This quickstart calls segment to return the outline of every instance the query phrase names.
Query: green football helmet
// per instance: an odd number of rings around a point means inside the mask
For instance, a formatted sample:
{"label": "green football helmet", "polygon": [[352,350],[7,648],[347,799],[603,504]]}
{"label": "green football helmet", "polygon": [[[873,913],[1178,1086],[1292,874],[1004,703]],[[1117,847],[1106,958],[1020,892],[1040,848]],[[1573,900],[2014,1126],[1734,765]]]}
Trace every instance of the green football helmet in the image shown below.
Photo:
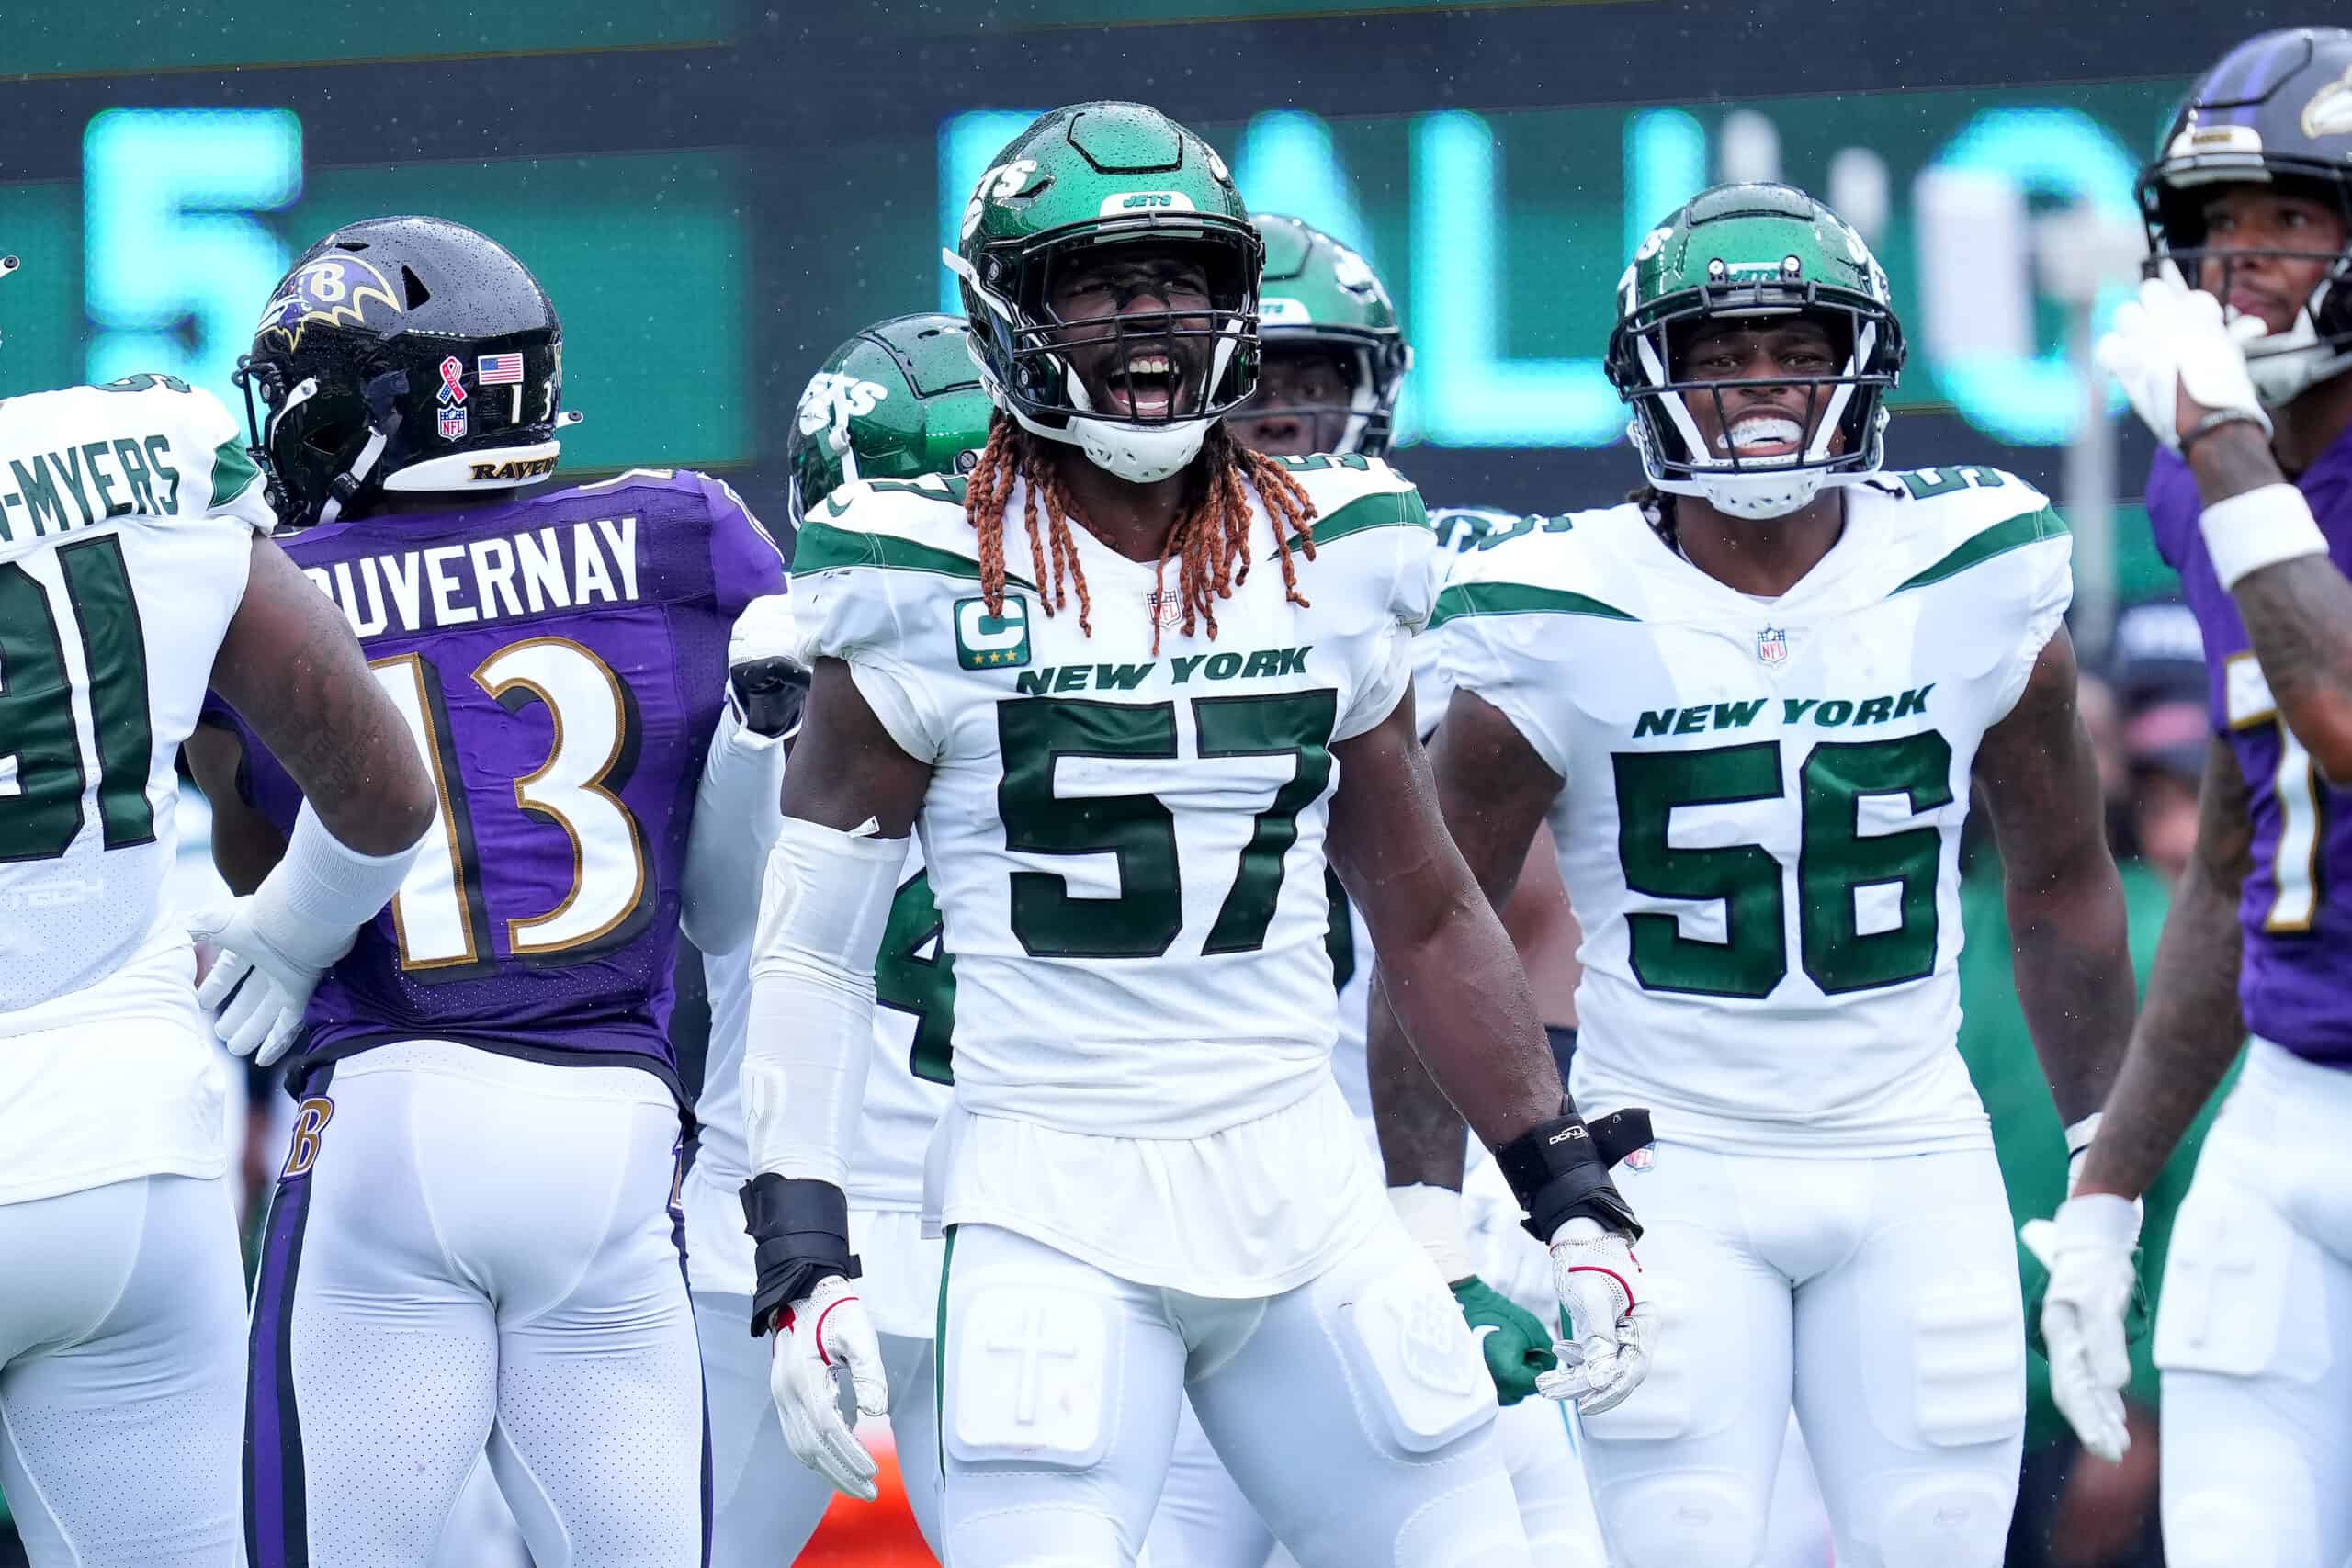
{"label": "green football helmet", "polygon": [[1260,215],[1255,221],[1266,247],[1259,313],[1261,355],[1296,345],[1334,350],[1352,369],[1349,400],[1345,405],[1253,406],[1246,412],[1252,418],[1284,412],[1310,416],[1336,424],[1340,437],[1329,450],[1385,457],[1391,441],[1394,404],[1412,358],[1387,292],[1361,255],[1331,236],[1289,215]]}
{"label": "green football helmet", "polygon": [[[1788,185],[1757,182],[1719,186],[1696,197],[1647,234],[1620,281],[1618,318],[1604,361],[1611,381],[1635,413],[1628,431],[1652,485],[1663,491],[1702,496],[1724,513],[1755,519],[1781,516],[1806,505],[1825,485],[1854,482],[1879,470],[1883,461],[1886,393],[1897,381],[1905,349],[1884,274],[1860,234],[1823,203]],[[1689,378],[1677,357],[1702,322],[1766,319],[1802,313],[1823,321],[1846,355],[1838,375],[1740,381]],[[1719,400],[1726,388],[1759,384],[1806,388],[1808,436],[1799,450],[1753,458],[1709,453],[1686,400],[1695,395]]]}
{"label": "green football helmet", "polygon": [[790,520],[797,529],[805,512],[840,486],[869,479],[904,479],[970,471],[987,440],[992,407],[970,355],[967,324],[960,317],[933,313],[895,317],[866,328],[833,351],[799,399],[787,448]]}
{"label": "green football helmet", "polygon": [[[1247,399],[1256,385],[1259,276],[1264,249],[1223,159],[1195,134],[1145,105],[1100,101],[1059,108],[1040,118],[999,152],[965,209],[957,249],[942,254],[960,283],[978,364],[990,397],[1025,429],[1045,438],[1079,446],[1096,465],[1134,483],[1161,479],[1190,464],[1211,425]],[[1072,321],[1057,320],[1048,303],[1057,273],[1065,267],[1099,258],[1108,245],[1179,251],[1204,269],[1208,309],[1129,315],[1117,310]],[[1063,350],[1111,344],[1114,363],[1130,364],[1129,340],[1141,358],[1154,343],[1171,348],[1163,411],[1147,417],[1118,417],[1099,409]]]}

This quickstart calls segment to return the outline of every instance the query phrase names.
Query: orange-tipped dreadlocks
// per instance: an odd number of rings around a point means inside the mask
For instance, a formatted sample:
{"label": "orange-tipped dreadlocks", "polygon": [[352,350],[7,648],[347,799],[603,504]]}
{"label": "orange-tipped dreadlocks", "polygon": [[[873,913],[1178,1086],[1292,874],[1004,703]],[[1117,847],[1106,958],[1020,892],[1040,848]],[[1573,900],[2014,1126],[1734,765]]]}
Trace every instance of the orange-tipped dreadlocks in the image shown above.
{"label": "orange-tipped dreadlocks", "polygon": [[[1252,560],[1250,540],[1251,515],[1246,486],[1261,497],[1275,524],[1277,552],[1288,601],[1307,608],[1298,590],[1293,545],[1314,559],[1314,504],[1281,463],[1233,442],[1221,423],[1211,429],[1202,447],[1205,460],[1193,476],[1198,494],[1171,529],[1156,568],[1155,590],[1161,588],[1170,558],[1177,560],[1183,633],[1189,637],[1202,626],[1212,639],[1218,632],[1214,603],[1246,580]],[[1000,411],[992,420],[988,442],[969,476],[965,510],[978,535],[983,592],[989,615],[1001,615],[1006,580],[1005,516],[1014,479],[1024,480],[1024,521],[1033,565],[1048,615],[1066,606],[1065,578],[1078,595],[1080,631],[1091,637],[1091,598],[1069,530],[1072,509],[1046,448]],[[1037,512],[1042,498],[1046,527],[1041,537]],[[1158,652],[1159,631],[1155,620],[1153,652]]]}

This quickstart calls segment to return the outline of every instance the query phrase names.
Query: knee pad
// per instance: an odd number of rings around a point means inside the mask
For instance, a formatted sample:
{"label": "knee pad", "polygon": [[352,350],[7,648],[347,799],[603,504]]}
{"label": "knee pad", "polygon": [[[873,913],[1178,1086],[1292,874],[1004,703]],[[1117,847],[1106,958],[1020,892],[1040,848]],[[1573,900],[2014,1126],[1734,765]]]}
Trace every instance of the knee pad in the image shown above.
{"label": "knee pad", "polygon": [[1399,1270],[1377,1275],[1336,1309],[1337,1327],[1358,1378],[1368,1387],[1385,1424],[1385,1436],[1408,1455],[1426,1455],[1461,1439],[1491,1422],[1497,1408],[1492,1385],[1475,1339],[1451,1295],[1434,1285],[1430,1270]]}
{"label": "knee pad", "polygon": [[1753,1561],[1762,1543],[1765,1521],[1763,1503],[1739,1477],[1722,1472],[1679,1472],[1613,1485],[1597,1496],[1612,1560],[1621,1568],[1692,1568],[1698,1564],[1746,1563]]}
{"label": "knee pad", "polygon": [[1917,1308],[1911,1371],[1915,1419],[1921,1438],[1940,1448],[2012,1441],[2021,1437],[2025,1416],[2024,1328],[2020,1296],[2008,1281],[1977,1278],[1951,1283],[1922,1300]]}
{"label": "knee pad", "polygon": [[2342,1541],[2329,1541],[2322,1518],[2335,1512],[2332,1488],[2324,1493],[2303,1444],[2310,1438],[2278,1422],[2293,1413],[2265,1408],[2259,1391],[2240,1386],[2217,1390],[2209,1378],[2168,1374],[2165,1381],[2165,1436],[2160,1501],[2165,1560],[2174,1568],[2298,1568],[2304,1564],[2342,1562]]}
{"label": "knee pad", "polygon": [[2004,1559],[2017,1483],[2013,1470],[2005,1479],[1987,1472],[1949,1472],[1922,1476],[1895,1486],[1888,1496],[1878,1522],[1879,1562],[1885,1568],[1998,1568]]}
{"label": "knee pad", "polygon": [[954,1519],[947,1531],[948,1560],[967,1568],[1108,1568],[1136,1562],[1136,1551],[1123,1542],[1116,1523],[1106,1514],[1050,1504],[1039,1506],[1014,1506],[975,1512]]}
{"label": "knee pad", "polygon": [[1521,1564],[1530,1562],[1528,1543],[1514,1509],[1508,1483],[1498,1472],[1477,1477],[1442,1496],[1430,1499],[1408,1517],[1397,1533],[1393,1562],[1399,1568],[1490,1568],[1497,1564]]}
{"label": "knee pad", "polygon": [[2239,1488],[2211,1487],[2193,1490],[2184,1495],[2164,1495],[2162,1505],[2164,1555],[2169,1568],[2276,1568],[2318,1561],[2317,1548],[2305,1517],[2291,1516],[2270,1500]]}
{"label": "knee pad", "polygon": [[1107,1301],[1083,1291],[1023,1282],[1011,1274],[975,1281],[950,1323],[939,1374],[946,1390],[945,1450],[952,1459],[974,1462],[1004,1461],[1067,1469],[1088,1469],[1102,1460],[1110,1436],[1105,1414],[1120,1399],[1122,1369],[1115,1320]]}

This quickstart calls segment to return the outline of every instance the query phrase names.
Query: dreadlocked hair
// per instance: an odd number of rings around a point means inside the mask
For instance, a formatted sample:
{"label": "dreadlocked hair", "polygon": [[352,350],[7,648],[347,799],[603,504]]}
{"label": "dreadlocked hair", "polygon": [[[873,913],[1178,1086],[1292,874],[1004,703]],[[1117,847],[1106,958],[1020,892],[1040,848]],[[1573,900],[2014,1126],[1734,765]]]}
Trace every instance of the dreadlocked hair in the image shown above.
{"label": "dreadlocked hair", "polygon": [[[1218,635],[1215,604],[1245,581],[1252,564],[1250,490],[1262,500],[1275,525],[1276,551],[1288,601],[1305,609],[1310,605],[1298,591],[1295,551],[1315,558],[1314,504],[1283,464],[1234,441],[1221,423],[1210,428],[1191,475],[1186,505],[1170,532],[1155,568],[1155,599],[1164,589],[1167,568],[1176,561],[1183,635]],[[1023,524],[1041,600],[1048,615],[1065,608],[1075,592],[1081,632],[1091,637],[1091,596],[1069,529],[1075,512],[1055,468],[1053,451],[1001,411],[992,417],[988,440],[967,479],[966,513],[978,536],[983,597],[989,615],[1001,615],[1007,580],[1005,552],[1006,513],[1015,479],[1023,482]],[[1159,652],[1160,626],[1155,615],[1152,651]]]}
{"label": "dreadlocked hair", "polygon": [[1626,492],[1625,500],[1637,506],[1651,528],[1668,547],[1679,553],[1679,530],[1674,496],[1645,483]]}

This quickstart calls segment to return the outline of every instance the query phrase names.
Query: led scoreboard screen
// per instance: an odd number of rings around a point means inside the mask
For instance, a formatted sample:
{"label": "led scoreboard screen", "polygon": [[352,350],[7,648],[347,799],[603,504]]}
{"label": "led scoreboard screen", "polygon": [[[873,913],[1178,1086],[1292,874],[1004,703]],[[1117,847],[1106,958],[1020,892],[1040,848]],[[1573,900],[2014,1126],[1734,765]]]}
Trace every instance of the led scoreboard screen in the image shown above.
{"label": "led scoreboard screen", "polygon": [[[273,283],[300,248],[341,221],[404,210],[440,213],[492,233],[538,272],[566,325],[567,466],[689,465],[725,468],[774,511],[787,418],[805,379],[833,344],[878,317],[957,305],[937,254],[980,170],[1032,112],[1081,96],[1157,100],[1224,149],[1253,209],[1295,213],[1354,243],[1389,284],[1417,355],[1398,416],[1407,468],[1441,497],[1561,511],[1625,482],[1624,413],[1600,370],[1617,276],[1646,228],[1690,193],[1722,177],[1782,177],[1818,192],[1855,220],[1886,265],[1913,352],[1895,404],[1905,461],[1999,461],[2050,483],[2086,410],[2067,354],[2068,318],[2037,261],[2036,236],[2062,210],[2132,223],[2133,177],[2208,45],[2119,30],[2003,58],[2050,79],[1988,78],[1948,49],[1890,66],[1860,56],[1760,74],[1758,39],[1731,28],[1672,27],[1707,8],[1643,0],[1369,7],[1339,0],[877,0],[855,6],[689,0],[658,8],[599,0],[404,18],[388,41],[379,7],[229,0],[250,24],[222,28],[209,7],[160,6],[135,29],[107,20],[115,6],[52,7],[0,40],[0,108],[17,133],[0,145],[0,247],[26,263],[0,291],[0,389],[164,370],[221,391]],[[1674,70],[1646,77],[1580,58],[1650,36],[1675,39]],[[2256,20],[2216,21],[2212,52]],[[2061,46],[2112,73],[2066,71]],[[1677,101],[1678,85],[1726,93]]]}

